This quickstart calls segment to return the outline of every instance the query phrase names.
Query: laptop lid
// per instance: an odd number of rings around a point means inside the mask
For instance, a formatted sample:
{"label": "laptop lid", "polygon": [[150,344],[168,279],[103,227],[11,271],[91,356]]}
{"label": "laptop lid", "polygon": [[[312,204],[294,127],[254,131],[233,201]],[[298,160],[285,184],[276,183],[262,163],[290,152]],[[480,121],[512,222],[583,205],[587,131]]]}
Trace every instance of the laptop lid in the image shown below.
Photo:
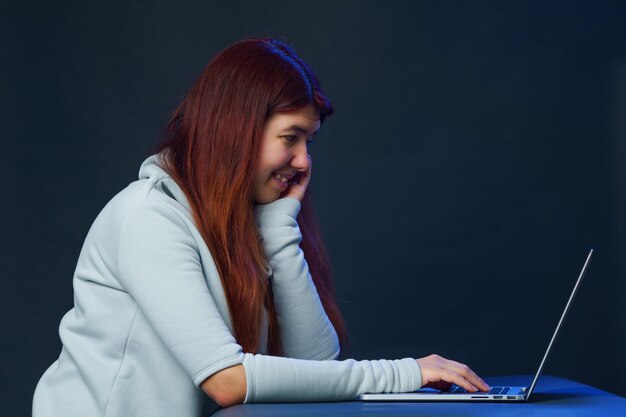
{"label": "laptop lid", "polygon": [[551,339],[537,372],[527,393],[525,401],[527,402],[535,387],[539,377],[543,370],[549,354],[562,326],[563,323],[570,309],[573,300],[577,292],[581,282],[584,276],[593,253],[593,249],[590,249],[589,253],[584,264],[574,287],[564,310],[558,323],[555,331]]}

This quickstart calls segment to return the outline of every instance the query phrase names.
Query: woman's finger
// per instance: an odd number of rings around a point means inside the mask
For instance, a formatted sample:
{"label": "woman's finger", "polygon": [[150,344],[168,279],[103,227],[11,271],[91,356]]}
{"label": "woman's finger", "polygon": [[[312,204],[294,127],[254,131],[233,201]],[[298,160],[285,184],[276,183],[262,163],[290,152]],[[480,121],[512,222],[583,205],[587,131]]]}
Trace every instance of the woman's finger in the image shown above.
{"label": "woman's finger", "polygon": [[309,164],[306,170],[298,173],[289,184],[289,186],[281,195],[281,197],[293,197],[301,201],[303,200],[305,194],[309,184],[311,176],[312,168],[312,163],[311,156],[308,154]]}
{"label": "woman's finger", "polygon": [[464,364],[451,360],[446,360],[455,370],[458,373],[472,384],[482,391],[490,391],[490,386],[482,379],[468,366]]}
{"label": "woman's finger", "polygon": [[451,371],[443,370],[441,375],[444,380],[455,384],[461,387],[470,392],[474,392],[479,391],[479,389],[459,374],[455,372]]}

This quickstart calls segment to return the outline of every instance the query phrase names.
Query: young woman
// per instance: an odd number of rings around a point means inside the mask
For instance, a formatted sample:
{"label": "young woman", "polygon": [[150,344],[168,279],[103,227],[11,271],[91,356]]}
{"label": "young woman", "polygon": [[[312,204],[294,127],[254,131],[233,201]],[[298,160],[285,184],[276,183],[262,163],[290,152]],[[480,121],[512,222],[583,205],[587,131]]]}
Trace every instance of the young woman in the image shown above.
{"label": "young woman", "polygon": [[168,122],[163,143],[141,164],[139,179],[117,194],[98,215],[87,236],[74,275],[75,307],[64,316],[59,329],[63,346],[59,359],[44,373],[34,393],[33,416],[200,416],[206,398],[209,411],[244,402],[318,401],[349,400],[365,392],[404,392],[427,386],[442,387],[453,382],[475,392],[489,387],[465,365],[433,355],[426,358],[370,361],[336,360],[347,334],[336,302],[330,266],[313,214],[308,186],[313,168],[307,145],[333,110],[311,69],[283,42],[269,38],[248,38],[225,49],[211,61]]}

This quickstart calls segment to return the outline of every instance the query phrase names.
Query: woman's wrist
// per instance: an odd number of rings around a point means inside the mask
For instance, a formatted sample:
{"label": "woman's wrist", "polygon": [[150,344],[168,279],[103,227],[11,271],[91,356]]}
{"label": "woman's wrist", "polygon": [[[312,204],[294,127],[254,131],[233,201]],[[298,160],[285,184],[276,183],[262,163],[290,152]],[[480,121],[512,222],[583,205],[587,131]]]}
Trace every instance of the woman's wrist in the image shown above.
{"label": "woman's wrist", "polygon": [[293,197],[285,197],[266,204],[261,204],[254,206],[254,215],[258,226],[262,227],[270,225],[283,225],[285,222],[282,215],[286,215],[295,220],[297,217],[301,208],[301,202]]}

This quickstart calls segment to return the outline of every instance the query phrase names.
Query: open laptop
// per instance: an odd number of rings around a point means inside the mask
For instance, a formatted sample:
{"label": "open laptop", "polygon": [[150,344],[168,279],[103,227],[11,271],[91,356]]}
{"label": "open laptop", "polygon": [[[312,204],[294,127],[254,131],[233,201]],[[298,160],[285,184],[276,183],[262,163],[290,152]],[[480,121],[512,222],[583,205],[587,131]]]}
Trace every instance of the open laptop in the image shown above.
{"label": "open laptop", "polygon": [[406,393],[391,393],[363,394],[358,398],[363,401],[498,401],[513,402],[528,401],[542,372],[551,349],[556,338],[573,301],[583,277],[584,276],[593,253],[593,249],[591,249],[583,266],[577,281],[574,287],[539,367],[530,387],[512,386],[493,386],[489,392],[477,392],[471,393],[454,384],[448,391],[441,391],[428,388]]}

